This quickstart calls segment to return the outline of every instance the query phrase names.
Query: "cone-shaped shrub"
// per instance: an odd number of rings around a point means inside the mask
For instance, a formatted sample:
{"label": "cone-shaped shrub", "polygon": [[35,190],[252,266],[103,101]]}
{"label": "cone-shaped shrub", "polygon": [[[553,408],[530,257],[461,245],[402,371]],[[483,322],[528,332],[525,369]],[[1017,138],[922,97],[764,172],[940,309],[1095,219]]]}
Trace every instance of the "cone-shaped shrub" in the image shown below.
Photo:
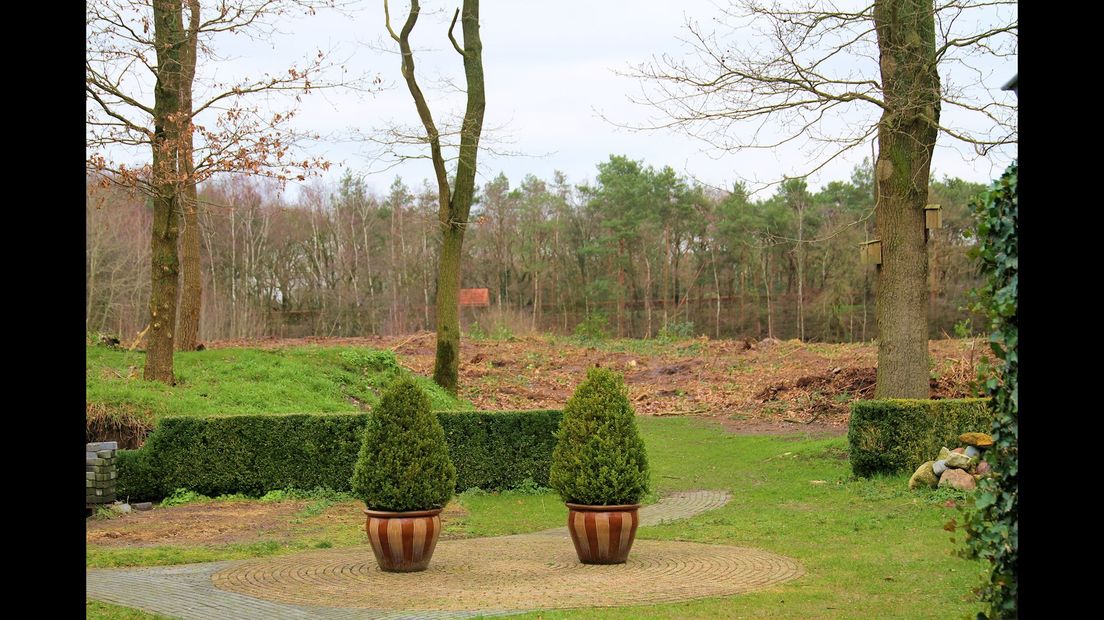
{"label": "cone-shaped shrub", "polygon": [[565,502],[592,505],[636,504],[648,490],[649,477],[646,452],[635,423],[635,413],[629,402],[622,378],[618,373],[603,368],[590,368],[586,378],[566,404],[557,436],[558,442],[553,452],[549,484],[558,491]]}
{"label": "cone-shaped shrub", "polygon": [[369,415],[358,459],[355,465],[351,483],[354,494],[366,503],[368,509],[400,512],[444,507],[455,491],[456,470],[450,459],[443,429],[437,416],[432,412],[429,397],[407,376],[395,381],[384,393],[379,403]]}

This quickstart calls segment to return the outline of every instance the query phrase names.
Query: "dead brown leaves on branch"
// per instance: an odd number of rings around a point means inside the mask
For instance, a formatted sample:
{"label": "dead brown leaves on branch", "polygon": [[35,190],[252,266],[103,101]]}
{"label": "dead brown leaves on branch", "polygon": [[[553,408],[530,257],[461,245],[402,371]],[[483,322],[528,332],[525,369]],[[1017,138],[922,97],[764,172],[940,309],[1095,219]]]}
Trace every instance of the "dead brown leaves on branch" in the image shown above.
{"label": "dead brown leaves on branch", "polygon": [[[204,95],[173,122],[183,129],[178,140],[165,142],[163,148],[175,152],[189,137],[194,143],[194,173],[187,176],[177,171],[174,182],[200,183],[214,174],[228,172],[265,176],[284,182],[292,179],[303,180],[327,170],[331,165],[321,157],[294,157],[306,142],[319,140],[319,135],[298,129],[293,122],[302,96],[319,89],[374,90],[363,76],[347,75],[345,65],[325,50],[275,74],[266,74],[218,83],[204,78],[206,64],[216,59],[213,40],[221,33],[240,33],[260,40],[276,32],[276,18],[295,12],[313,16],[319,8],[345,10],[351,3],[328,0],[239,0],[211,5],[193,0],[185,8],[186,21],[196,29],[185,28],[183,47],[194,46],[199,56],[192,91]],[[119,159],[127,147],[149,146],[154,142],[153,103],[147,100],[160,70],[149,60],[155,56],[148,0],[94,0],[87,4],[86,107],[86,171],[106,183],[117,183],[149,191],[150,165],[127,163]],[[195,20],[188,11],[198,11]]]}

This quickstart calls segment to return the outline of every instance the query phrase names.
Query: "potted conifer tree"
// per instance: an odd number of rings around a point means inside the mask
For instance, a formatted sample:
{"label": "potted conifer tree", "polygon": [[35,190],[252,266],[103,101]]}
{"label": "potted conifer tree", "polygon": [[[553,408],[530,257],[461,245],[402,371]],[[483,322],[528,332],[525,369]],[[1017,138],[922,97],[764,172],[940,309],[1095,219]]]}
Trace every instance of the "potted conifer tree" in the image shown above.
{"label": "potted conifer tree", "polygon": [[639,501],[648,491],[649,475],[646,451],[635,424],[635,413],[629,401],[621,375],[609,369],[590,368],[585,380],[566,403],[553,454],[549,480],[552,487],[558,491],[569,509],[568,528],[580,561],[587,564],[616,564],[625,562],[634,540],[639,521],[638,515]]}
{"label": "potted conifer tree", "polygon": [[456,470],[450,459],[443,429],[437,416],[432,412],[429,398],[410,377],[401,377],[388,387],[377,406],[370,413],[351,482],[353,491],[366,505],[366,531],[381,570],[392,572],[410,572],[426,570],[439,537],[441,526],[439,514],[454,493],[456,481]]}

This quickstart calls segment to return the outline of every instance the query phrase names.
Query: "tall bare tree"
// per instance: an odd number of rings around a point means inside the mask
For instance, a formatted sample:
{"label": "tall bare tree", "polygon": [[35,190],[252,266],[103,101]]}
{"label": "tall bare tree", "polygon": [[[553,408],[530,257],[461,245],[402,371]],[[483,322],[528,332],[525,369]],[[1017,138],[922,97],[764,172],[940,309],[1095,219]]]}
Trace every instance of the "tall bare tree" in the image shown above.
{"label": "tall bare tree", "polygon": [[[199,248],[196,185],[218,171],[263,174],[283,179],[327,164],[316,157],[296,162],[289,160],[295,134],[290,128],[293,110],[268,114],[246,104],[242,97],[257,93],[287,90],[302,93],[323,85],[315,77],[327,65],[326,55],[320,52],[303,70],[292,66],[286,73],[216,85],[198,104],[193,97],[198,52],[209,49],[203,38],[216,33],[233,33],[261,27],[266,18],[282,13],[290,6],[313,12],[315,4],[296,0],[239,0],[221,3],[203,20],[200,0],[95,0],[86,7],[88,46],[86,69],[88,168],[102,179],[139,187],[151,195],[154,205],[151,262],[151,316],[148,331],[146,378],[173,383],[172,352],[177,327],[184,340],[176,348],[193,349],[198,331],[200,293]],[[119,148],[150,144],[154,155],[149,166],[128,166],[113,160]],[[183,322],[177,326],[177,303],[182,263],[184,275]],[[154,83],[154,104],[141,101],[144,87],[152,79]],[[205,113],[214,120],[207,125],[196,122]],[[179,257],[167,255],[170,243],[176,255],[179,238]],[[184,25],[184,5],[188,6],[188,26]],[[184,237],[180,239],[181,220],[184,224]],[[154,32],[150,35],[151,8]],[[194,147],[199,135],[201,148]],[[320,0],[319,5],[334,4]]]}
{"label": "tall bare tree", "polygon": [[[485,110],[485,93],[482,60],[482,47],[479,31],[479,0],[464,0],[463,7],[455,12],[447,34],[454,48],[462,57],[467,87],[467,104],[460,132],[460,143],[454,183],[450,186],[438,128],[435,123],[425,97],[415,78],[415,66],[409,38],[421,11],[420,1],[412,0],[406,21],[398,33],[391,26],[388,3],[384,0],[385,20],[388,31],[399,46],[402,57],[402,74],[413,99],[425,132],[424,141],[429,144],[438,193],[438,215],[442,236],[437,278],[436,317],[437,343],[434,370],[434,382],[456,394],[458,383],[460,329],[459,322],[459,292],[463,243],[475,190],[476,163]],[[461,22],[464,41],[462,48],[453,33],[458,16]]]}
{"label": "tall bare tree", "polygon": [[[815,165],[797,177],[817,171],[844,153],[877,138],[875,209],[884,258],[877,277],[877,314],[879,329],[878,397],[928,397],[927,303],[925,296],[927,265],[923,209],[927,201],[930,162],[938,135],[944,135],[969,145],[980,156],[1017,140],[1015,105],[1010,96],[996,95],[982,82],[987,62],[1016,56],[1018,26],[1015,2],[999,0],[879,0],[855,10],[840,10],[834,2],[813,2],[798,6],[738,0],[725,9],[720,22],[736,36],[758,33],[759,41],[730,40],[688,22],[692,52],[685,60],[664,57],[638,67],[634,74],[646,87],[641,102],[662,110],[665,120],[641,129],[675,128],[702,139],[724,152],[753,148],[776,149],[795,142],[808,148]],[[944,122],[940,111],[954,108],[956,118],[980,129]],[[769,122],[777,134],[761,130]],[[948,71],[941,81],[939,67]]]}

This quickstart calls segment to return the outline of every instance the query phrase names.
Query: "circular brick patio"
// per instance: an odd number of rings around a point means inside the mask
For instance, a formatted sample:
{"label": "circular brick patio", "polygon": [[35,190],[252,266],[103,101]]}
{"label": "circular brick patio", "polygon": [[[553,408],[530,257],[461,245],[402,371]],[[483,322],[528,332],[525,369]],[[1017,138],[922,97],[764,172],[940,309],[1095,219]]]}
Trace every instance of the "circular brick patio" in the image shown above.
{"label": "circular brick patio", "polygon": [[[801,576],[805,570],[794,560],[757,549],[694,543],[637,539],[627,565],[591,566],[579,564],[565,526],[531,534],[440,542],[429,569],[423,573],[393,574],[379,572],[368,544],[356,548],[306,552],[269,558],[162,567],[86,570],[86,597],[190,620],[221,620],[225,618],[262,618],[266,620],[363,620],[456,619],[544,608],[603,607],[664,602],[737,594],[779,583]],[[639,510],[642,527],[680,520],[724,506],[731,498],[727,491],[700,490],[675,493]]]}
{"label": "circular brick patio", "polygon": [[211,581],[216,588],[255,598],[294,605],[385,610],[436,611],[536,609],[618,606],[628,604],[647,604],[736,594],[781,583],[803,575],[803,567],[794,560],[758,549],[671,541],[637,540],[626,564],[597,566],[579,564],[569,538],[543,535],[520,535],[503,537],[439,542],[429,569],[420,573],[397,574],[380,572],[368,546],[312,552],[243,562],[215,573]]}

